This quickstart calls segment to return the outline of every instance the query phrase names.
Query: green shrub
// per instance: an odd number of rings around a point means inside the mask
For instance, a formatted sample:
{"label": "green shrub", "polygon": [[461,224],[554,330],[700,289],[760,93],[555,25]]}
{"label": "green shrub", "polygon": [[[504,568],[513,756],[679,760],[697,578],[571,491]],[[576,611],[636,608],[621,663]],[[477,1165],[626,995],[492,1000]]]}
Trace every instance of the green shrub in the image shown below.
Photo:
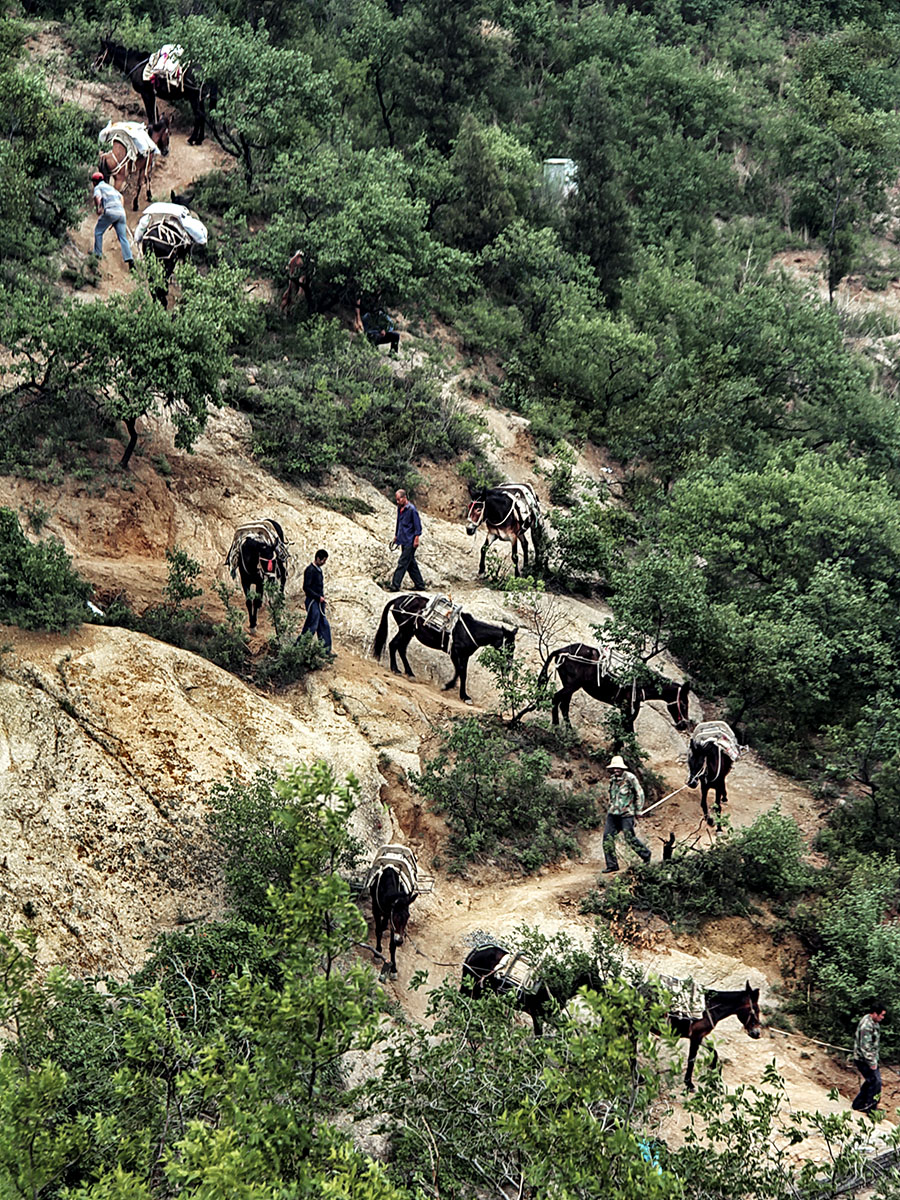
{"label": "green shrub", "polygon": [[87,602],[93,588],[72,570],[71,558],[56,538],[34,544],[25,537],[16,514],[10,508],[0,508],[0,623],[14,624],[26,629],[60,631],[77,626],[87,615]]}
{"label": "green shrub", "polygon": [[[268,893],[270,888],[282,893],[289,889],[298,846],[305,844],[311,823],[321,827],[322,817],[318,797],[313,785],[327,774],[321,763],[311,768],[301,767],[285,783],[271,769],[259,771],[249,783],[232,778],[211,788],[209,825],[224,853],[223,867],[228,903],[238,918],[256,925],[265,925],[273,911]],[[361,848],[335,814],[335,821],[342,826],[340,844],[333,849],[334,860],[306,863],[307,870],[320,870],[338,863],[349,870],[355,867]],[[303,787],[292,786],[299,779]]]}
{"label": "green shrub", "polygon": [[677,852],[669,861],[635,865],[600,891],[591,891],[582,902],[582,911],[621,918],[631,909],[649,910],[676,927],[690,929],[711,918],[753,912],[753,897],[771,900],[792,900],[815,883],[812,870],[803,862],[804,842],[795,822],[775,809],[758,817],[750,827],[735,833],[724,832],[708,851]]}
{"label": "green shrub", "polygon": [[285,687],[297,681],[310,671],[318,669],[328,660],[323,642],[314,634],[305,633],[299,636],[296,641],[292,641],[282,644],[275,643],[270,645],[265,655],[257,660],[254,667],[254,679],[260,686],[271,685],[277,687]]}
{"label": "green shrub", "polygon": [[[790,1007],[799,1014],[806,1028],[839,1044],[846,1044],[861,1016],[879,999],[890,1006],[900,984],[900,926],[895,915],[900,872],[893,856],[884,858],[875,855],[859,856],[849,871],[834,871],[826,895],[799,906],[791,925],[811,951],[806,976]],[[900,1038],[895,1023],[883,1029],[883,1052],[894,1053],[900,1048]]]}
{"label": "green shrub", "polygon": [[365,347],[344,344],[339,351],[327,352],[306,364],[272,362],[256,370],[254,385],[243,384],[233,390],[232,398],[248,412],[253,428],[253,447],[262,462],[278,476],[291,480],[319,480],[337,462],[345,463],[379,487],[392,487],[409,478],[413,462],[425,456],[441,461],[474,449],[477,423],[441,393],[438,378],[423,366],[400,374]]}
{"label": "green shrub", "polygon": [[551,757],[541,749],[526,751],[495,726],[475,717],[453,722],[443,733],[440,751],[412,781],[437,812],[444,814],[451,828],[450,851],[455,857],[454,869],[461,869],[469,862],[495,856],[527,872],[564,854],[575,855],[578,851],[574,828],[597,825],[598,815],[591,797],[572,793],[547,781]]}

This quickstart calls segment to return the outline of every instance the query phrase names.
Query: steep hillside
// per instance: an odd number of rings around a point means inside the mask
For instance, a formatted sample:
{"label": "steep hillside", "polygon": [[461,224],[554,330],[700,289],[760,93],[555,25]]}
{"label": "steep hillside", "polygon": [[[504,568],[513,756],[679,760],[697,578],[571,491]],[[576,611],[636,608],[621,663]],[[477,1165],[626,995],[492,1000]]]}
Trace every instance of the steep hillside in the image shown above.
{"label": "steep hillside", "polygon": [[[77,971],[125,974],[139,964],[155,933],[217,911],[222,896],[203,827],[209,788],[231,771],[246,779],[259,767],[285,768],[321,757],[360,778],[363,797],[356,830],[370,850],[393,838],[412,843],[436,886],[414,908],[412,948],[401,954],[399,979],[390,990],[410,1016],[423,1016],[427,996],[405,987],[413,971],[425,967],[432,982],[457,972],[474,929],[505,937],[520,923],[587,936],[591,919],[578,915],[578,900],[595,883],[602,860],[599,832],[582,837],[582,857],[515,879],[487,864],[455,879],[429,866],[444,841],[443,827],[405,782],[405,772],[420,769],[436,723],[447,715],[481,710],[493,700],[489,675],[476,664],[471,672],[472,710],[438,687],[451,674],[446,657],[418,647],[410,652],[417,679],[393,676],[368,653],[386,595],[377,585],[392,569],[393,504],[370,485],[339,471],[321,492],[364,498],[375,512],[349,519],[263,472],[248,453],[249,431],[243,417],[227,408],[214,415],[193,456],[177,452],[164,422],[146,431],[131,476],[95,495],[71,481],[57,488],[8,478],[0,481],[0,502],[24,513],[42,504],[49,512],[47,531],[60,537],[101,604],[120,593],[137,609],[160,599],[166,576],[164,552],[177,544],[203,564],[204,604],[218,609],[211,585],[227,576],[222,564],[236,524],[272,514],[284,524],[293,558],[286,596],[299,607],[301,570],[319,545],[329,548],[328,583],[338,661],[282,694],[264,695],[194,655],[119,629],[86,626],[70,638],[9,633],[0,700],[3,726],[2,822],[0,835],[5,886],[0,901],[7,929],[25,923],[36,931],[41,962],[63,962]],[[779,982],[798,968],[791,947],[776,949],[763,928],[736,919],[716,923],[698,940],[650,930],[640,958],[667,973],[690,973],[708,986],[761,985],[764,1010]],[[515,622],[517,616],[475,579],[477,539],[466,536],[459,501],[425,468],[421,562],[429,586],[449,591],[483,618]],[[774,1059],[795,1107],[831,1109],[826,1092],[836,1083],[849,1095],[856,1083],[820,1050],[772,1032],[763,1043],[750,1043],[735,1022],[717,1033],[729,1085],[758,1080],[764,1062]],[[817,827],[816,805],[804,789],[769,770],[750,752],[739,761],[729,782],[732,821],[742,826],[778,802],[810,838]],[[639,717],[636,733],[653,766],[671,790],[683,785],[686,743],[661,704],[648,704]],[[702,832],[696,792],[682,791],[648,818],[643,834],[655,850],[672,829],[680,839]],[[522,478],[528,439],[518,420],[493,411],[494,454],[512,478]],[[565,597],[557,640],[588,639],[606,611],[601,604]],[[601,745],[600,706],[581,695],[572,711],[588,745]],[[602,788],[599,770],[583,758],[554,768],[584,785]],[[537,664],[535,640],[521,630],[518,651]],[[150,464],[162,457],[168,465],[163,475]],[[264,609],[257,643],[269,630]],[[692,718],[705,715],[692,699]]]}

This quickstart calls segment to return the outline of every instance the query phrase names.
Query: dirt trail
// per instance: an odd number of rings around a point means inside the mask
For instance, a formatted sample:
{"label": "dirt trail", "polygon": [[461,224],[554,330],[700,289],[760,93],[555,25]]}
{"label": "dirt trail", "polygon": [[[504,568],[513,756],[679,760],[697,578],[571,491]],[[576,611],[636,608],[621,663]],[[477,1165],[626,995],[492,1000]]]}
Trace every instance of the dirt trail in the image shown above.
{"label": "dirt trail", "polygon": [[[108,69],[94,79],[86,80],[71,73],[70,57],[64,44],[56,34],[46,31],[25,42],[30,55],[43,63],[51,93],[96,114],[98,131],[110,120],[146,120],[142,100],[129,84]],[[160,110],[170,118],[172,132],[168,157],[158,155],[154,167],[152,186],[153,199],[168,201],[172,190],[181,193],[189,189],[196,179],[214,170],[230,170],[235,163],[209,135],[201,146],[188,146],[187,141],[192,125],[189,110],[180,111],[160,101]],[[105,234],[99,284],[78,289],[60,285],[78,299],[87,301],[129,291],[135,286],[134,278],[124,265],[115,232],[110,230]],[[85,215],[60,252],[60,264],[79,268],[92,250],[95,223],[89,178],[93,166],[86,172],[85,195]],[[128,228],[132,235],[147,201],[145,187],[138,200],[138,211],[133,213],[134,177],[128,177],[124,197]]]}
{"label": "dirt trail", "polygon": [[[59,537],[102,604],[118,593],[137,609],[159,600],[166,582],[165,549],[182,545],[200,564],[209,612],[222,613],[212,585],[227,580],[222,564],[236,524],[271,515],[280,518],[292,545],[288,601],[299,608],[301,571],[318,545],[330,549],[327,580],[338,660],[334,669],[262,702],[269,739],[258,751],[252,749],[252,692],[197,660],[189,686],[179,685],[192,706],[202,695],[216,716],[203,724],[203,746],[183,747],[184,721],[166,732],[182,758],[191,760],[191,784],[198,796],[216,776],[224,757],[278,767],[318,754],[345,767],[368,755],[364,802],[374,810],[384,801],[384,820],[370,822],[380,840],[405,840],[418,851],[423,871],[437,874],[435,890],[415,903],[411,946],[400,954],[400,979],[388,987],[407,1016],[422,1019],[427,997],[406,987],[413,971],[425,965],[431,982],[458,974],[471,932],[480,929],[506,939],[522,923],[588,938],[592,921],[577,912],[581,897],[596,881],[602,861],[599,832],[583,834],[580,856],[524,878],[509,877],[488,863],[460,879],[431,869],[446,832],[405,780],[405,773],[420,770],[438,724],[449,715],[479,713],[494,703],[491,679],[476,661],[470,673],[471,709],[438,688],[451,674],[445,657],[414,646],[410,657],[417,679],[396,678],[369,656],[373,633],[388,596],[373,583],[388,576],[395,564],[388,547],[395,519],[390,497],[341,468],[315,492],[365,500],[372,512],[348,517],[317,501],[312,490],[288,486],[265,472],[250,454],[251,431],[245,416],[226,408],[213,415],[192,456],[174,449],[171,425],[163,418],[140,423],[141,442],[129,475],[106,485],[67,480],[62,486],[0,477],[0,502],[24,513],[41,504],[49,513],[46,531]],[[707,986],[760,985],[764,1013],[774,1005],[774,988],[798,970],[796,946],[774,947],[767,933],[749,920],[710,923],[699,940],[652,927],[639,957],[668,974],[690,974]],[[486,620],[515,620],[500,596],[475,579],[480,536],[468,539],[461,521],[466,496],[448,468],[422,464],[421,510],[427,528],[419,559],[430,588],[450,592]],[[827,1090],[836,1083],[845,1097],[855,1091],[856,1078],[819,1047],[772,1033],[753,1043],[732,1020],[716,1032],[727,1085],[759,1081],[765,1063],[774,1058],[794,1108],[834,1111],[847,1105],[828,1100]],[[174,699],[162,690],[187,670],[178,653],[154,642],[154,700],[136,704],[139,680],[123,677],[118,692],[101,693],[93,678],[99,661],[110,671],[121,631],[113,631],[109,646],[86,638],[80,684],[96,718],[115,727],[123,744],[140,745],[148,781],[172,770],[148,739],[147,728]],[[751,750],[729,777],[730,819],[741,827],[778,802],[810,839],[821,823],[818,807],[805,788],[770,771]],[[122,909],[109,939],[111,957],[122,972],[138,962],[153,933],[172,918],[139,873],[129,876],[129,893],[140,920]],[[491,455],[510,477],[546,489],[531,437],[521,417],[466,400],[488,419]],[[659,703],[642,707],[636,736],[669,790],[684,784],[686,744]],[[162,197],[228,161],[213,143],[191,148],[180,123],[169,156],[158,167],[154,192]],[[668,832],[709,845],[695,792],[685,790],[647,818],[642,833],[655,852]],[[134,116],[139,100],[123,83],[74,83],[61,69],[53,84],[56,94],[96,106],[99,127],[111,116]],[[609,613],[600,602],[563,597],[556,644],[597,638],[593,627]],[[581,694],[573,701],[572,716],[588,748],[602,748],[601,707]],[[81,293],[87,299],[133,286],[109,234],[101,287]],[[56,671],[51,658],[67,651],[64,638],[16,645],[25,669]],[[600,789],[605,778],[595,759],[574,757],[555,769],[571,786]],[[50,913],[61,886],[50,855],[45,866],[29,867]],[[66,935],[48,922],[41,932],[43,951],[66,961]],[[599,451],[582,454],[577,469],[605,481],[613,470]],[[90,249],[94,219],[89,213],[71,239],[79,254]],[[666,1137],[676,1137],[682,1117],[677,1103],[659,1114]],[[516,649],[532,665],[539,661],[536,644],[523,628]],[[117,816],[120,798],[112,783],[101,799],[111,818]],[[717,715],[692,698],[691,718]],[[255,647],[269,634],[268,613],[263,612]],[[8,804],[15,815],[17,778],[12,772]],[[117,877],[105,883],[113,910]],[[34,53],[54,50],[38,39]],[[12,845],[20,827],[10,818]],[[677,664],[664,668],[678,678]]]}

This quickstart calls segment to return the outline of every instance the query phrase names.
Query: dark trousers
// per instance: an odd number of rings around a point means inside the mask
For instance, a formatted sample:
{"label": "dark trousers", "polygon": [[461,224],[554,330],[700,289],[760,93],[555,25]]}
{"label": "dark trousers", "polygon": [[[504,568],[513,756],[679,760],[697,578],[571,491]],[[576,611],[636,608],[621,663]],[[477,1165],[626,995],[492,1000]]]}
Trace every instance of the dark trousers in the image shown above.
{"label": "dark trousers", "polygon": [[305,601],[307,616],[301,635],[306,633],[317,635],[323,643],[326,651],[331,652],[332,646],[332,637],[329,623],[322,606],[318,600],[308,596]]}
{"label": "dark trousers", "polygon": [[873,1069],[865,1060],[859,1059],[853,1061],[863,1077],[863,1084],[852,1103],[852,1109],[857,1111],[868,1112],[876,1108],[881,1096],[882,1084],[880,1071],[877,1067]]}
{"label": "dark trousers", "polygon": [[388,331],[382,334],[367,335],[368,339],[374,347],[384,344],[389,344],[391,347],[390,354],[396,356],[399,347],[400,335],[398,331]]}
{"label": "dark trousers", "polygon": [[415,558],[416,548],[412,543],[401,546],[399,560],[392,579],[392,587],[394,591],[399,591],[406,573],[408,572],[415,588],[424,589],[424,581]]}
{"label": "dark trousers", "polygon": [[618,870],[618,864],[615,849],[615,840],[620,832],[624,833],[626,842],[640,857],[645,863],[650,861],[651,852],[645,843],[638,838],[634,831],[634,816],[626,814],[607,814],[603,837],[603,846],[607,870]]}

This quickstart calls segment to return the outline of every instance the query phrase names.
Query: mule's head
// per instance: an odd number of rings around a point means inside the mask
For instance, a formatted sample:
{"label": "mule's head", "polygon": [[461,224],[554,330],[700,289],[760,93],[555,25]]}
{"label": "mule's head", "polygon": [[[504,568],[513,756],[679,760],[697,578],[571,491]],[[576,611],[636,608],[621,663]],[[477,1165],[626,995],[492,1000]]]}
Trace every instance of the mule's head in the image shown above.
{"label": "mule's head", "polygon": [[467,510],[466,531],[469,536],[474,535],[478,527],[484,519],[486,500],[484,494],[482,497],[471,502]]}
{"label": "mule's head", "polygon": [[152,140],[157,146],[163,157],[169,156],[170,142],[170,128],[168,118],[164,115],[160,120],[150,126],[148,131]]}
{"label": "mule's head", "polygon": [[688,764],[688,774],[687,787],[696,787],[706,772],[706,747],[698,745],[692,741],[689,749]]}
{"label": "mule's head", "polygon": [[747,980],[743,1002],[737,1014],[748,1036],[754,1039],[761,1038],[761,1017],[759,1007],[759,988],[753,989]]}
{"label": "mule's head", "polygon": [[409,893],[405,893],[397,897],[392,904],[390,915],[390,927],[397,945],[403,945],[410,917],[410,906],[418,896],[418,892]]}
{"label": "mule's head", "polygon": [[670,716],[677,729],[681,730],[687,727],[689,720],[688,710],[690,691],[690,683],[686,681],[677,685],[673,699],[667,699],[667,705]]}
{"label": "mule's head", "polygon": [[90,69],[94,72],[99,71],[110,59],[112,52],[113,43],[106,39],[100,39],[100,52],[93,61]]}

